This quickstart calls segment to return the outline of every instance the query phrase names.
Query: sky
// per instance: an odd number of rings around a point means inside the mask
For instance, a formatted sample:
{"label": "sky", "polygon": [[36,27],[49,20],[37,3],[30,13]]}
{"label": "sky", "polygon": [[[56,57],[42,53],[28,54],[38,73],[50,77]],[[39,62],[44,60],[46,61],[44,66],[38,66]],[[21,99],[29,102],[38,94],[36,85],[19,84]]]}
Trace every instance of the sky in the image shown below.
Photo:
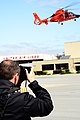
{"label": "sky", "polygon": [[57,23],[50,23],[47,25],[43,24],[39,25],[40,26],[34,24],[34,21],[33,12],[36,12],[39,16],[42,19],[46,18],[52,15],[57,9],[62,8],[68,5],[74,4],[75,5],[68,8],[69,9],[76,14],[80,14],[80,5],[79,0],[0,0],[0,56],[15,55],[22,54],[20,55],[27,54],[62,54],[64,51],[64,44],[65,42],[69,42],[80,41],[80,19],[76,19],[78,20],[76,21],[73,20],[64,22],[63,25],[61,25]]}

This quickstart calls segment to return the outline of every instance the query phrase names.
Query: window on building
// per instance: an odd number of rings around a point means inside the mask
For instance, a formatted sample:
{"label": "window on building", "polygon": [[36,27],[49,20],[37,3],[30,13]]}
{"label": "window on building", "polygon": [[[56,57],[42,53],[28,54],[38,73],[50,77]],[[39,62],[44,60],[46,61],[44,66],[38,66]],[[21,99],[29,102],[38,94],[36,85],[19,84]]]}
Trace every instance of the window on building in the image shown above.
{"label": "window on building", "polygon": [[80,71],[80,66],[76,66],[76,71]]}
{"label": "window on building", "polygon": [[56,64],[56,69],[60,70],[67,69],[68,69],[68,63],[64,63],[62,64]]}
{"label": "window on building", "polygon": [[54,70],[54,64],[45,64],[47,65],[42,65],[42,70]]}

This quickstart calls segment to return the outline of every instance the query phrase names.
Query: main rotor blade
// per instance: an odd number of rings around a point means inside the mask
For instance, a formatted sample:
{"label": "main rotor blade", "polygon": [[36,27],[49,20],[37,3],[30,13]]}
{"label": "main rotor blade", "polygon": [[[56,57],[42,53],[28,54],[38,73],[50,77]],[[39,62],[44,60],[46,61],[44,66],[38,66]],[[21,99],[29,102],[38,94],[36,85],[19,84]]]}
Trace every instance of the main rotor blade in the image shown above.
{"label": "main rotor blade", "polygon": [[80,2],[76,2],[72,3],[68,5],[63,8],[61,9],[63,9],[73,6],[77,4],[80,4]]}

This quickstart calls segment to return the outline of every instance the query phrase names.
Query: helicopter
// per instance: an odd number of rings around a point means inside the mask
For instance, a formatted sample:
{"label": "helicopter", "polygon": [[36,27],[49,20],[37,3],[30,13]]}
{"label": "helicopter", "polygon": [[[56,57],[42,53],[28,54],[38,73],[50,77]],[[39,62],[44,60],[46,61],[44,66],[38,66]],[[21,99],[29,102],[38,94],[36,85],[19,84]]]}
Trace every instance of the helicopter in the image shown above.
{"label": "helicopter", "polygon": [[38,25],[42,25],[40,24],[45,23],[47,26],[49,22],[58,22],[59,25],[61,23],[62,26],[63,24],[63,22],[66,21],[74,19],[75,22],[77,20],[75,19],[80,17],[80,15],[76,14],[74,14],[74,13],[64,9],[71,6],[69,5],[65,7],[57,10],[56,12],[49,17],[44,19],[41,19],[36,12],[33,13],[34,17],[34,24]]}

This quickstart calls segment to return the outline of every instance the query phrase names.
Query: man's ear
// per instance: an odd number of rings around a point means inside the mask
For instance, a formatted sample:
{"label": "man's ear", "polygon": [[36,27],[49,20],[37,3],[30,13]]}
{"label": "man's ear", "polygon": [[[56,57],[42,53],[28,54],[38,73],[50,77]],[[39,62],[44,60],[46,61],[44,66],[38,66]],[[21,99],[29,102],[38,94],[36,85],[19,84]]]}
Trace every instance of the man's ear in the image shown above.
{"label": "man's ear", "polygon": [[15,75],[15,84],[17,84],[19,79],[19,74],[17,72]]}
{"label": "man's ear", "polygon": [[14,84],[17,84],[19,77],[18,73],[17,73],[13,76],[13,80],[12,80]]}

